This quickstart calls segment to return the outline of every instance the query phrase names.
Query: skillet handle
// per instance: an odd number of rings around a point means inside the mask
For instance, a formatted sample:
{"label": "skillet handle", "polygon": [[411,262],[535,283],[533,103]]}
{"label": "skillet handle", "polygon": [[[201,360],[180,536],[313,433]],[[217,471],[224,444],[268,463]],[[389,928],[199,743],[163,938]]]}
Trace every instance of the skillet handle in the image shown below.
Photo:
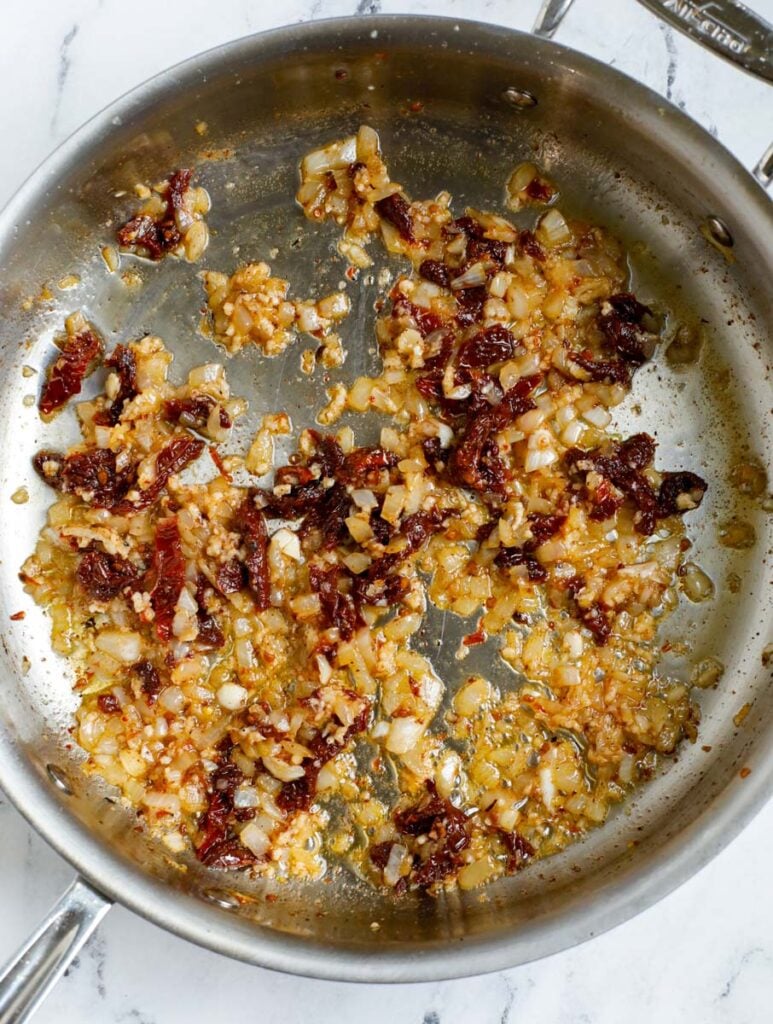
{"label": "skillet handle", "polygon": [[76,878],[30,938],[0,971],[0,1024],[22,1024],[29,1019],[74,959],[113,903],[80,878]]}
{"label": "skillet handle", "polygon": [[[638,0],[641,4],[657,16],[706,47],[750,73],[769,83],[773,83],[773,26],[736,0]],[[533,28],[534,35],[552,39],[575,0],[543,0]],[[770,189],[773,185],[773,143],[753,168],[753,175],[763,188]]]}
{"label": "skillet handle", "polygon": [[[773,27],[764,19],[736,0],[638,0],[641,4],[670,25],[742,69],[768,82],[773,83]],[[551,39],[575,0],[544,0],[532,31],[537,35]]]}
{"label": "skillet handle", "polygon": [[764,19],[737,0],[712,0],[708,3],[697,0],[639,0],[645,7],[677,29],[742,69],[768,82],[773,84],[773,27]]}

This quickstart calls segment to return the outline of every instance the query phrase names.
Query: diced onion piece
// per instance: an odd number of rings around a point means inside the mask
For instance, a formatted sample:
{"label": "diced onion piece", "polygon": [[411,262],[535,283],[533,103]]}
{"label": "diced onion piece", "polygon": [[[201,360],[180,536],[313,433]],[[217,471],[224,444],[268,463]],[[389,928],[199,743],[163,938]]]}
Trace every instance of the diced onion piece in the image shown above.
{"label": "diced onion piece", "polygon": [[324,174],[325,172],[337,169],[342,169],[355,162],[357,158],[357,140],[354,135],[345,139],[313,152],[307,155],[302,162],[302,172],[305,177]]}
{"label": "diced onion piece", "polygon": [[715,587],[710,577],[698,566],[689,561],[681,568],[680,575],[682,579],[682,588],[689,600],[698,603],[708,600],[714,595]]}
{"label": "diced onion piece", "polygon": [[296,561],[302,561],[302,556],[298,534],[286,528],[280,528],[271,536],[270,546],[271,550],[270,555],[274,557],[278,554],[284,555]]}
{"label": "diced onion piece", "polygon": [[97,649],[113,657],[124,664],[133,664],[140,659],[142,644],[140,635],[133,632],[121,630],[106,630],[98,634],[95,645]]}
{"label": "diced onion piece", "polygon": [[304,768],[300,765],[293,765],[274,756],[269,755],[263,757],[262,760],[265,767],[273,776],[283,782],[290,782],[302,778],[305,774]]}
{"label": "diced onion piece", "polygon": [[549,813],[552,813],[553,805],[557,792],[551,769],[546,766],[544,766],[539,769],[538,775],[541,794],[543,803]]}
{"label": "diced onion piece", "polygon": [[256,857],[261,858],[266,854],[270,846],[270,841],[265,831],[253,820],[248,822],[242,830],[239,836],[241,843],[251,851]]}
{"label": "diced onion piece", "polygon": [[395,886],[402,876],[403,872],[403,865],[407,863],[408,853],[407,848],[399,844],[395,843],[391,848],[387,862],[384,868],[384,883],[390,886]]}
{"label": "diced onion piece", "polygon": [[248,691],[240,685],[235,683],[225,683],[217,690],[217,701],[224,709],[232,711],[240,710],[246,705],[248,697]]}
{"label": "diced onion piece", "polygon": [[484,263],[478,261],[470,266],[466,271],[452,280],[451,285],[452,290],[456,291],[479,286],[485,284],[486,280],[486,269]]}
{"label": "diced onion piece", "polygon": [[401,717],[393,720],[389,728],[389,732],[385,744],[388,751],[397,754],[405,754],[413,749],[421,737],[424,731],[424,725],[412,717]]}
{"label": "diced onion piece", "polygon": [[558,209],[549,209],[541,218],[536,233],[539,240],[550,247],[564,245],[572,240],[572,233],[564,217]]}

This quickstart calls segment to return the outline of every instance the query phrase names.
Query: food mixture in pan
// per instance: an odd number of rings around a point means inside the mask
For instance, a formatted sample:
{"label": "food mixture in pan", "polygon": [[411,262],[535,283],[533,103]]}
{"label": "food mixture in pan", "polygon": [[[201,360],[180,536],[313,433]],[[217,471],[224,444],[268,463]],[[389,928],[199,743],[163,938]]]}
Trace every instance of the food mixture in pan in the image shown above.
{"label": "food mixture in pan", "polygon": [[[627,288],[625,253],[601,228],[564,218],[554,186],[531,164],[520,165],[503,188],[507,208],[533,207],[532,230],[517,229],[502,213],[452,209],[449,194],[413,202],[389,175],[372,128],[304,157],[297,199],[310,222],[335,221],[352,291],[367,273],[377,244],[395,257],[374,324],[381,358],[380,375],[321,390],[317,429],[298,432],[287,465],[274,465],[274,439],[295,431],[283,410],[246,409],[217,359],[255,344],[266,359],[294,344],[304,370],[340,365],[347,355],[335,328],[350,310],[344,291],[315,301],[291,297],[305,286],[273,277],[267,263],[204,270],[203,364],[178,385],[162,338],[147,336],[106,351],[97,326],[72,315],[40,395],[40,413],[51,417],[78,393],[87,373],[101,365],[102,392],[76,405],[83,441],[67,452],[41,451],[34,465],[55,494],[46,525],[22,573],[29,593],[50,612],[54,649],[70,660],[81,699],[74,735],[88,756],[88,768],[114,786],[175,855],[191,852],[206,865],[281,879],[315,878],[342,861],[370,882],[397,892],[476,887],[559,850],[596,826],[686,738],[694,740],[698,715],[687,685],[658,672],[660,624],[684,590],[701,597],[701,573],[687,561],[686,516],[700,504],[708,485],[694,472],[663,468],[650,434],[616,434],[613,413],[659,345],[657,319]],[[204,256],[209,200],[178,170],[118,234],[118,246],[147,258]],[[445,640],[425,628],[430,606],[470,622],[456,659],[483,642],[491,645],[490,675],[472,674],[450,694],[425,652]],[[383,423],[378,445],[358,445],[355,416],[336,426],[345,410]],[[237,455],[229,444],[232,425],[254,416],[254,441]],[[373,324],[360,324],[348,344],[371,344]]]}

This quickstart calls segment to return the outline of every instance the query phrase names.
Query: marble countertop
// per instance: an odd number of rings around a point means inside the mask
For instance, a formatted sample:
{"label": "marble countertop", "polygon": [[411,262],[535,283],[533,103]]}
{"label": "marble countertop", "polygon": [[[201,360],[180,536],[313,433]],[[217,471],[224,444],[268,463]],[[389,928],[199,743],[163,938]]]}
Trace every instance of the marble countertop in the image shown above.
{"label": "marble countertop", "polygon": [[[464,981],[373,989],[282,976],[224,959],[171,936],[120,908],[114,909],[35,1019],[41,1024],[184,1024],[238,1017],[267,1024],[318,1024],[365,1019],[370,1024],[505,1024],[536,1019],[553,1024],[646,1024],[654,1020],[706,1024],[756,1024],[773,1020],[773,890],[769,878],[770,851],[773,846],[773,802],[719,857],[677,892],[627,924],[582,946],[520,969]],[[531,27],[540,0],[412,0],[411,4],[355,0],[286,0],[276,7],[258,0],[189,0],[183,5],[147,0],[5,0],[0,38],[0,87],[5,98],[2,115],[5,144],[0,150],[0,204],[55,145],[107,102],[169,65],[219,43],[283,23],[328,16],[400,12],[450,14],[525,29]],[[770,88],[728,66],[660,24],[633,0],[578,0],[559,32],[559,40],[615,65],[669,97],[710,131],[751,167],[771,140]],[[9,956],[68,883],[73,870],[41,841],[7,802],[0,797],[0,961]],[[772,21],[773,0],[746,0]]]}

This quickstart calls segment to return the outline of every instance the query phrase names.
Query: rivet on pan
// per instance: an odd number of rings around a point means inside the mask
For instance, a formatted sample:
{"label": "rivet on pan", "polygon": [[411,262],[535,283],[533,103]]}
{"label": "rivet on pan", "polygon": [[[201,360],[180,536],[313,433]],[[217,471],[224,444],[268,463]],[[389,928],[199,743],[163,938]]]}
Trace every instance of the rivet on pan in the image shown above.
{"label": "rivet on pan", "polygon": [[535,95],[528,90],[511,86],[505,89],[502,94],[502,98],[512,106],[518,109],[527,109],[535,107],[538,101]]}
{"label": "rivet on pan", "polygon": [[734,243],[733,236],[724,222],[719,217],[711,215],[707,218],[706,225],[711,236],[718,244],[726,248],[732,247]]}
{"label": "rivet on pan", "polygon": [[53,785],[63,793],[67,795],[73,795],[73,790],[66,775],[62,769],[53,764],[46,764],[46,771],[49,778]]}
{"label": "rivet on pan", "polygon": [[205,890],[202,895],[210,902],[222,909],[229,910],[237,909],[239,905],[236,899],[225,894],[212,890]]}

